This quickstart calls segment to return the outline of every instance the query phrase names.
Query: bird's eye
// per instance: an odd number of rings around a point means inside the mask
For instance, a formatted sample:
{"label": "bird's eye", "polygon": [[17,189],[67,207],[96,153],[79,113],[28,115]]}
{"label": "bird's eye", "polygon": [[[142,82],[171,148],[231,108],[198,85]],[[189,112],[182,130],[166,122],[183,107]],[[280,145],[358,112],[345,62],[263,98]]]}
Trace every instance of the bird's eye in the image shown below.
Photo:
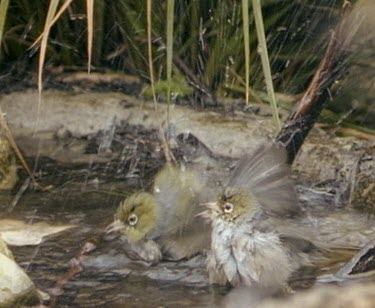
{"label": "bird's eye", "polygon": [[227,213],[231,213],[233,210],[233,204],[229,203],[226,203],[223,207],[224,212]]}
{"label": "bird's eye", "polygon": [[138,219],[137,215],[133,213],[133,214],[130,215],[128,219],[128,222],[130,226],[133,226],[137,224],[138,220]]}

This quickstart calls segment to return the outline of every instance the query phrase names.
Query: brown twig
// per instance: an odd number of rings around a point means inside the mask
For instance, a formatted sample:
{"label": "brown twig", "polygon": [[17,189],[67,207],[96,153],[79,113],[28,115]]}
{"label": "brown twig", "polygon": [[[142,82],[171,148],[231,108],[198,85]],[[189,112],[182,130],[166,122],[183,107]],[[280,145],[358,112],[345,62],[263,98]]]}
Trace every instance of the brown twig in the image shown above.
{"label": "brown twig", "polygon": [[70,267],[68,272],[62,277],[57,281],[53,289],[53,294],[50,301],[49,306],[50,308],[55,307],[58,297],[64,293],[63,289],[64,289],[65,284],[70,280],[78,273],[82,271],[82,258],[96,248],[96,246],[93,242],[87,241],[82,247],[76,257],[70,260]]}
{"label": "brown twig", "polygon": [[5,119],[4,114],[0,105],[0,125],[1,127],[4,131],[6,136],[10,143],[10,144],[16,155],[19,159],[22,165],[26,171],[35,183],[35,180],[30,170],[27,163],[24,158],[15,141]]}

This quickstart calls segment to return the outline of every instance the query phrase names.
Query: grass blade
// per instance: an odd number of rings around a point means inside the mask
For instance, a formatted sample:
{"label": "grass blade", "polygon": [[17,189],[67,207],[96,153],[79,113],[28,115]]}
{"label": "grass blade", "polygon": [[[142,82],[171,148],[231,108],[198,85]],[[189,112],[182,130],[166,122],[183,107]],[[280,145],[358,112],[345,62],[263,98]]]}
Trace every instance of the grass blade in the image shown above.
{"label": "grass blade", "polygon": [[88,38],[87,44],[88,62],[88,73],[90,74],[91,69],[92,53],[93,33],[93,19],[94,5],[94,1],[92,0],[86,0],[87,8],[87,18]]}
{"label": "grass blade", "polygon": [[[51,28],[56,22],[67,8],[71,3],[74,0],[66,0],[61,7],[54,17],[50,22],[48,25],[48,28]],[[44,31],[34,42],[29,48],[30,49],[34,48],[37,44],[39,44],[43,37],[44,33]]]}
{"label": "grass blade", "polygon": [[147,34],[148,54],[149,74],[151,87],[152,91],[155,108],[156,112],[158,110],[154,80],[153,64],[152,45],[152,35],[151,31],[152,25],[152,18],[151,14],[152,10],[152,0],[147,0]]}
{"label": "grass blade", "polygon": [[174,0],[168,0],[167,7],[167,21],[166,38],[166,42],[167,64],[166,62],[167,70],[167,85],[168,83],[167,98],[168,108],[167,110],[169,115],[169,107],[171,100],[171,89],[172,69],[173,47],[173,43],[174,21]]}
{"label": "grass blade", "polygon": [[5,22],[8,8],[9,2],[9,0],[1,0],[0,5],[0,54],[1,52],[2,35],[3,36]]}
{"label": "grass blade", "polygon": [[261,61],[266,84],[267,91],[270,98],[270,100],[274,122],[277,131],[280,131],[281,127],[280,121],[278,113],[276,99],[275,97],[269,60],[265,34],[263,21],[261,9],[260,0],[252,0],[253,6],[254,16],[255,22],[260,51]]}
{"label": "grass blade", "polygon": [[48,11],[42,36],[40,51],[39,55],[38,76],[38,103],[37,118],[34,131],[35,130],[36,132],[39,122],[40,112],[42,100],[41,94],[42,92],[42,88],[43,68],[44,64],[48,38],[51,26],[50,26],[53,19],[55,15],[59,1],[60,0],[51,0]]}
{"label": "grass blade", "polygon": [[249,11],[248,0],[242,0],[243,25],[244,41],[245,63],[245,81],[246,101],[246,105],[250,104],[249,103],[249,93],[250,71],[250,51],[249,20]]}

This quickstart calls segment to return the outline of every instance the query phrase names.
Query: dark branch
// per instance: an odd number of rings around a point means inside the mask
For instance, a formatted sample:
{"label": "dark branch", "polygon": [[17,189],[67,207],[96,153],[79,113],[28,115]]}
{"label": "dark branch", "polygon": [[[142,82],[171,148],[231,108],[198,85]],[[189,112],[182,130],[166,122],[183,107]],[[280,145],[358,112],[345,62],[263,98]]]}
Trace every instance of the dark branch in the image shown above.
{"label": "dark branch", "polygon": [[[346,1],[344,7],[343,17],[332,33],[330,39],[325,55],[320,64],[308,88],[302,98],[300,99],[295,108],[290,114],[287,120],[276,138],[276,143],[280,146],[287,148],[289,162],[292,163],[296,155],[303,143],[309,132],[317,120],[326,103],[331,99],[330,88],[334,82],[340,78],[345,72],[347,67],[349,52],[347,47],[350,39],[354,34],[353,29],[349,29],[349,24],[351,24],[350,15],[351,8],[350,4]],[[350,30],[350,35],[346,32]]]}

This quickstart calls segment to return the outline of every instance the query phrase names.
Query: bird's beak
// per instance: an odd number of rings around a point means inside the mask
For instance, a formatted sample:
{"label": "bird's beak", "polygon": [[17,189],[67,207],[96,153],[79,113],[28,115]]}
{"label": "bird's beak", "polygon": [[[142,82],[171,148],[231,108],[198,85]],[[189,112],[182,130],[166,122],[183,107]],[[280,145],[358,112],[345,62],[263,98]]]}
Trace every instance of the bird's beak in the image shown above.
{"label": "bird's beak", "polygon": [[115,232],[122,230],[126,228],[125,224],[120,221],[121,220],[116,219],[115,221],[106,227],[106,232],[107,234]]}
{"label": "bird's beak", "polygon": [[201,217],[207,220],[211,220],[215,217],[220,213],[220,209],[217,203],[218,202],[212,202],[208,203],[200,204],[200,207],[207,209],[196,215],[197,217]]}

